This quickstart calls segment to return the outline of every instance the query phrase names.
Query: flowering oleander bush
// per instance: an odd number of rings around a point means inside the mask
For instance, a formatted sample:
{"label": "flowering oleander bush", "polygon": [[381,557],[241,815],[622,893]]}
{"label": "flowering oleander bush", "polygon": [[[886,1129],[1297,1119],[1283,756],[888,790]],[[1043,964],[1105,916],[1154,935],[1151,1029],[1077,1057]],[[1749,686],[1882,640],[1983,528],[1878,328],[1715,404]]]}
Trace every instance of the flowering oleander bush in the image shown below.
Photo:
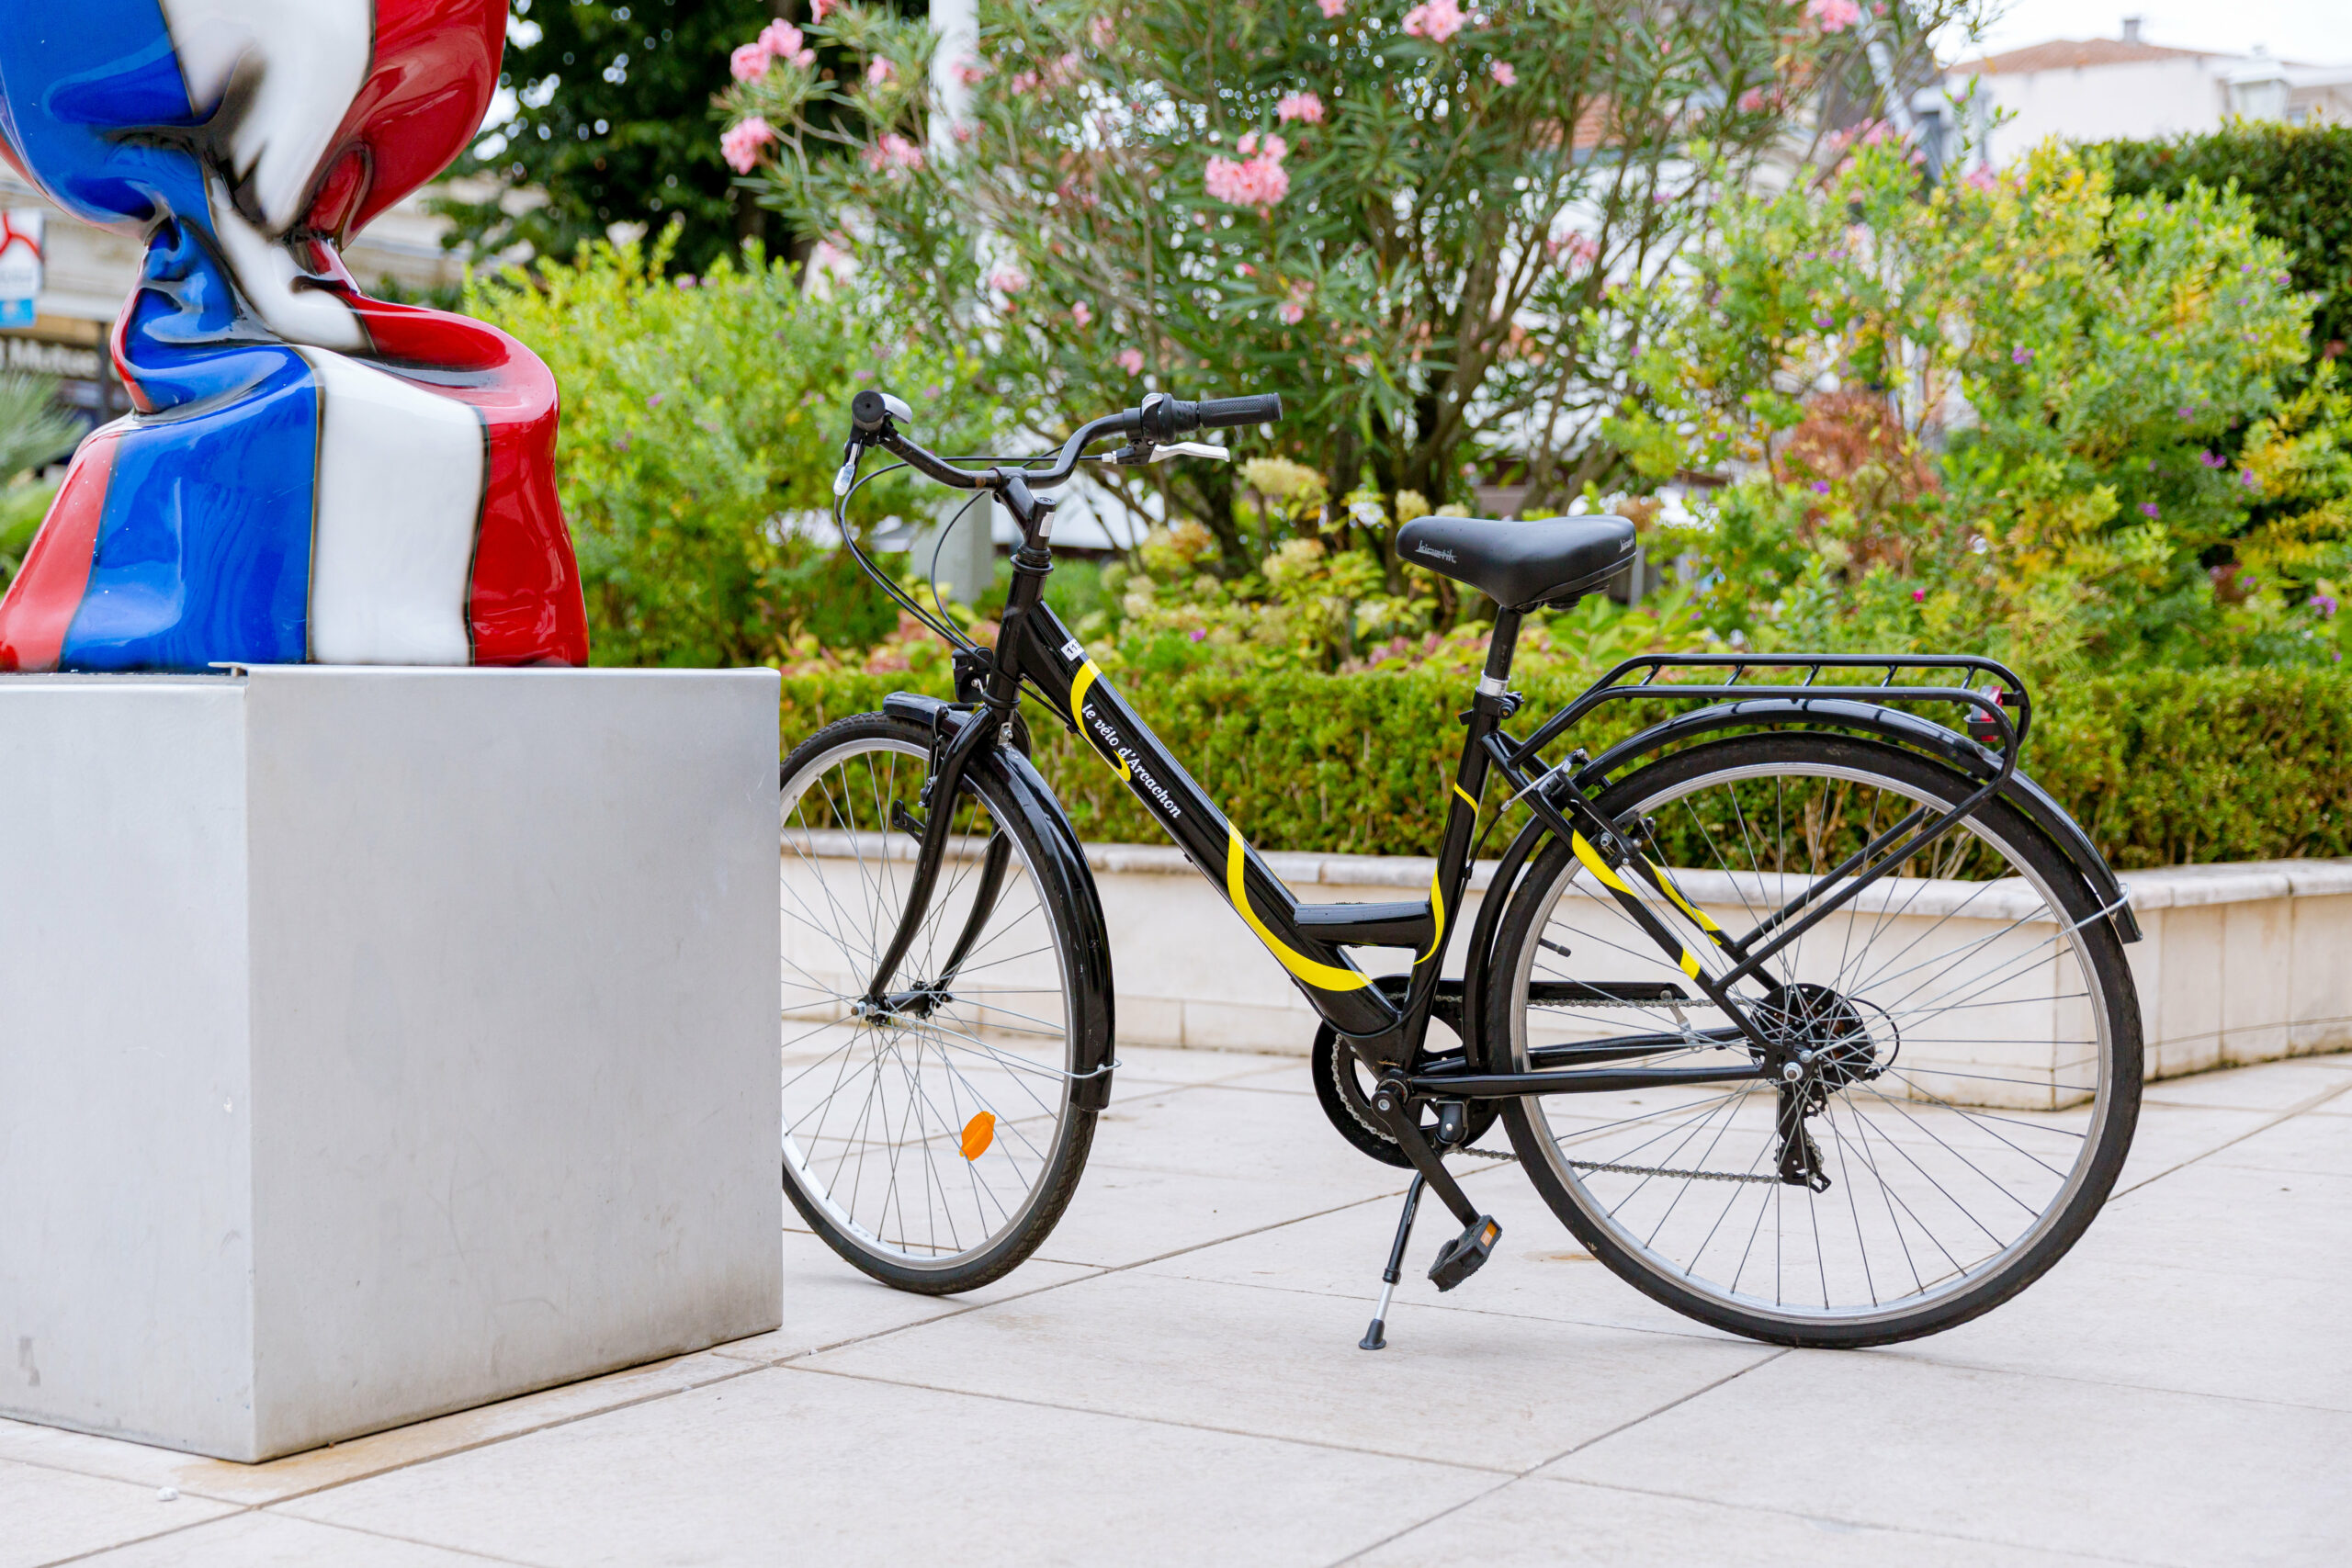
{"label": "flowering oleander bush", "polygon": [[[977,50],[940,61],[930,27],[857,4],[825,5],[803,31],[868,63],[831,81],[775,46],[725,96],[729,152],[779,208],[829,234],[919,329],[981,347],[987,387],[1034,432],[1055,432],[1160,387],[1184,396],[1279,390],[1290,418],[1242,443],[1315,469],[1333,502],[1363,489],[1383,504],[1303,516],[1290,538],[1319,547],[1331,571],[1361,554],[1381,578],[1380,599],[1410,593],[1387,533],[1406,491],[1440,504],[1468,500],[1465,468],[1504,456],[1525,470],[1531,508],[1555,507],[1623,466],[1597,423],[1634,375],[1642,324],[1621,284],[1654,276],[1760,161],[1804,139],[1819,88],[1869,86],[1863,26],[1839,0],[1722,0],[1700,8],[1657,0],[1522,0],[1489,6],[1448,0],[983,0]],[[1233,471],[1193,464],[1124,479],[1136,502],[1153,486],[1168,517],[1206,529],[1208,570],[1226,581],[1266,573],[1249,536],[1247,485]],[[1955,3],[1894,8],[1872,35],[1905,59]]]}

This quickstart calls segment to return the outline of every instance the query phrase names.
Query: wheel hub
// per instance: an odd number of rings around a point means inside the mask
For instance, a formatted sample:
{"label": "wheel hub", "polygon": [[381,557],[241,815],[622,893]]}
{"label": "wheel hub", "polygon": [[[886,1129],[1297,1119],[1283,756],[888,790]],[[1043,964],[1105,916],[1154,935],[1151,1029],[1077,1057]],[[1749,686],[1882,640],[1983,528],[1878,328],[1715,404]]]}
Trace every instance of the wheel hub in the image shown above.
{"label": "wheel hub", "polygon": [[[1783,1091],[1802,1094],[1807,1116],[1825,1107],[1831,1093],[1878,1077],[1893,1059],[1897,1045],[1892,1022],[1880,1008],[1858,1002],[1817,982],[1799,982],[1781,988],[1751,1009],[1751,1015],[1771,1043],[1763,1065]],[[1875,1033],[1864,1008],[1881,1021]]]}

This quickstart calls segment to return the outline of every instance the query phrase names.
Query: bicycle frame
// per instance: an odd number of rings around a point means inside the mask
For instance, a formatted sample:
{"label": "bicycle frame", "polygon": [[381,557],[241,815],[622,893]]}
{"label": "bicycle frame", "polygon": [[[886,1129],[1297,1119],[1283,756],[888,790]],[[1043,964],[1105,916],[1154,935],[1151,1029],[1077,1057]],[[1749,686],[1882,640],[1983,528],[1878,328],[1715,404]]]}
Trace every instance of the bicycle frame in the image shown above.
{"label": "bicycle frame", "polygon": [[[1781,949],[1972,815],[2013,775],[2018,732],[1997,696],[1957,687],[1893,686],[1899,669],[1958,669],[1991,674],[2021,695],[2022,684],[2005,668],[1980,659],[1665,657],[1627,661],[1521,742],[1501,728],[1518,701],[1506,688],[1521,616],[1501,610],[1465,723],[1429,897],[1401,904],[1302,904],[1111,682],[1041,595],[1052,562],[1040,527],[1014,557],[1014,580],[985,685],[990,713],[1009,716],[1024,680],[1125,783],[1203,874],[1210,877],[1325,1021],[1374,1069],[1397,1076],[1409,1094],[1466,1100],[1765,1079],[1779,1068],[1779,1049],[1731,992]],[[1600,704],[1615,698],[1791,698],[1834,700],[1865,696],[1961,705],[1999,742],[1988,778],[1958,806],[1933,815],[1924,807],[1902,818],[1741,938],[1722,930],[1603,817],[1572,775],[1583,757],[1546,769],[1539,752]],[[1438,996],[1442,953],[1467,888],[1478,808],[1492,773],[1499,773],[1536,816],[1733,1026],[1707,1033],[1752,1046],[1750,1063],[1710,1067],[1599,1066],[1689,1048],[1686,1035],[1639,1035],[1544,1051],[1532,1073],[1412,1072]],[[1402,1001],[1393,999],[1348,956],[1356,946],[1408,948],[1415,955]],[[949,776],[1001,723],[963,726],[944,751],[939,772]],[[1733,667],[1723,686],[1657,682],[1660,671],[1677,665]],[[1739,675],[1749,667],[1807,669],[1802,686],[1739,685]],[[921,918],[936,861],[921,857],[902,938]],[[1863,668],[1883,672],[1878,685],[1821,686],[1824,669]],[[896,942],[877,971],[889,974],[903,951]],[[1697,932],[1672,929],[1660,904]],[[1646,682],[1623,679],[1646,669]]]}
{"label": "bicycle frame", "polygon": [[[925,999],[885,990],[927,910],[955,815],[933,803],[954,800],[965,770],[985,747],[1012,742],[1019,696],[1027,684],[1114,771],[1203,874],[1210,877],[1345,1045],[1381,1079],[1371,1106],[1430,1188],[1467,1224],[1479,1217],[1419,1127],[1411,1104],[1771,1080],[1799,1072],[1787,1045],[1758,1024],[1732,987],[1760,977],[1773,954],[1966,819],[2011,783],[2028,705],[2014,672],[1975,658],[1656,656],[1626,661],[1521,742],[1501,728],[1521,702],[1507,687],[1521,615],[1500,608],[1471,704],[1428,899],[1396,904],[1301,903],[1108,680],[1044,600],[1053,502],[1034,491],[1065,482],[1091,438],[1139,428],[1135,412],[1084,426],[1066,443],[1052,474],[967,473],[903,439],[877,413],[872,440],[942,482],[994,491],[1023,532],[996,649],[968,664],[959,656],[959,698],[974,675],[979,688],[952,728],[934,720],[928,822],[908,814],[898,825],[922,838],[900,927],[878,961],[864,1006],[890,1011]],[[1948,810],[1915,809],[1739,937],[1703,913],[1638,846],[1645,833],[1609,821],[1582,787],[1599,773],[1581,751],[1549,768],[1539,753],[1603,702],[1641,698],[1716,700],[1690,720],[1774,703],[1809,712],[1863,703],[1883,716],[1888,700],[1953,705],[1967,710],[1975,747],[1946,729],[1934,732],[1970,750],[1979,786]],[[1536,818],[1505,862],[1518,867],[1532,833],[1555,836],[1701,994],[1730,1025],[1542,1048],[1523,1072],[1495,1072],[1475,1049],[1456,1066],[1415,1071],[1439,994],[1442,953],[1469,883],[1474,834],[1490,773],[1499,773]],[[1416,955],[1400,998],[1358,968],[1346,950],[1360,946],[1408,948]],[[1632,1066],[1702,1042],[1747,1046],[1747,1060],[1709,1066]],[[1893,684],[1905,668],[1991,674],[1999,684],[1987,690]],[[1658,681],[1674,666],[1731,667],[1721,685]],[[1463,985],[1465,1043],[1476,1040],[1480,955]],[[1747,668],[1806,671],[1802,683],[1770,686],[1740,683]],[[1825,670],[1878,671],[1876,685],[1822,685]],[[1547,981],[1560,1001],[1611,987]],[[992,886],[1003,856],[992,844],[984,877]],[[944,717],[947,705],[919,699]]]}

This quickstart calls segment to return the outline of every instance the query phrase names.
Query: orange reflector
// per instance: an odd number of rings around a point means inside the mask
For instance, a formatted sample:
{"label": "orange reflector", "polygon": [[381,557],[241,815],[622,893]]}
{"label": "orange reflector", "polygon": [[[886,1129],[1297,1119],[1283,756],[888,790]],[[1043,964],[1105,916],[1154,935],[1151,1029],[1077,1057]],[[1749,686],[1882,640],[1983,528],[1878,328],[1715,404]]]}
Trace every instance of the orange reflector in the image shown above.
{"label": "orange reflector", "polygon": [[977,1113],[966,1125],[961,1134],[960,1150],[967,1161],[975,1161],[992,1145],[995,1129],[995,1119],[991,1113],[983,1111]]}

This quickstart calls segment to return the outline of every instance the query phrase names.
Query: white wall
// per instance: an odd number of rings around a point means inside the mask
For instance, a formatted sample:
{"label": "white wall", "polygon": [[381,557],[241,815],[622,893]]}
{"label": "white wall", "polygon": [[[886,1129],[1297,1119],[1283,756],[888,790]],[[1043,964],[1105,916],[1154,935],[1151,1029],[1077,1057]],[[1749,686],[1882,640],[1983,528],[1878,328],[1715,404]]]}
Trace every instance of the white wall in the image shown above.
{"label": "white wall", "polygon": [[[2179,58],[2019,74],[1975,76],[1980,103],[2006,111],[2012,117],[1990,133],[1991,163],[1999,167],[2052,135],[2080,141],[2155,138],[2217,129],[2224,117],[2228,97],[2222,73],[2239,62],[2225,56]],[[1966,91],[1972,77],[1955,74],[1948,84],[1954,100]]]}

